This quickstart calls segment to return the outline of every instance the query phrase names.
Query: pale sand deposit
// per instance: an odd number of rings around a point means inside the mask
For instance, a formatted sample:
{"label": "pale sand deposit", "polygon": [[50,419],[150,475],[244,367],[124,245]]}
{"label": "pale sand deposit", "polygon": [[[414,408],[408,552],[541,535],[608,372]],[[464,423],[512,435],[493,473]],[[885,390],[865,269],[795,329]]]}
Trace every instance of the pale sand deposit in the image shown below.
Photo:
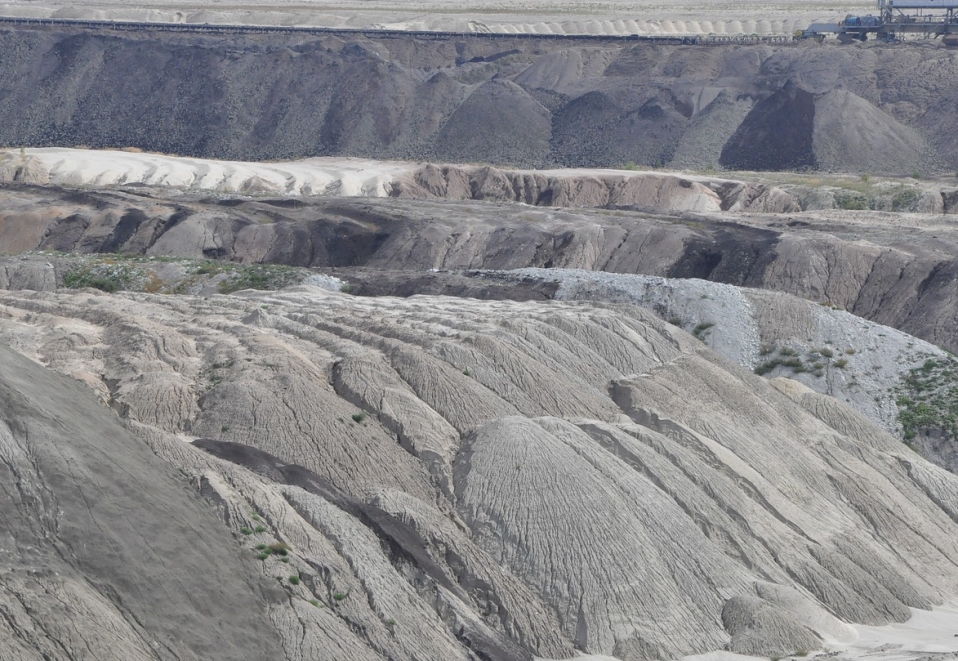
{"label": "pale sand deposit", "polygon": [[[32,183],[46,183],[67,186],[94,186],[99,187],[140,185],[197,191],[207,191],[223,193],[288,195],[334,195],[379,197],[388,195],[392,183],[398,176],[414,169],[417,164],[349,158],[314,158],[278,163],[252,163],[191,158],[149,153],[103,150],[39,148],[0,153],[0,180],[21,180]],[[17,169],[22,167],[21,174],[16,176]]]}
{"label": "pale sand deposit", "polygon": [[[97,187],[148,186],[182,191],[259,196],[306,196],[415,197],[436,195],[421,185],[423,164],[414,162],[382,161],[342,157],[321,157],[274,163],[225,161],[126,151],[52,148],[0,151],[0,181],[46,184],[71,187]],[[715,190],[739,183],[729,179],[680,175],[674,173],[627,170],[572,168],[552,170],[508,170],[517,179],[534,177],[541,183],[572,182],[574,188],[581,188],[579,181],[597,185],[605,191],[603,181],[613,181],[611,185],[630,189],[631,193],[617,197],[618,204],[637,204],[668,211],[719,211],[724,201]],[[501,199],[488,183],[488,175],[481,191],[469,185],[456,188],[449,182],[443,182],[444,197],[452,199]],[[586,198],[569,195],[554,197],[551,203],[556,206],[605,206],[611,202],[607,194]],[[451,166],[456,174],[481,176],[484,166]],[[440,165],[432,169],[441,177]],[[513,184],[504,182],[510,192]],[[451,176],[457,182],[463,177]]]}
{"label": "pale sand deposit", "polygon": [[38,2],[19,0],[0,5],[0,15],[6,16],[190,23],[276,25],[471,32],[555,34],[645,35],[730,34],[788,35],[815,22],[838,20],[848,14],[875,13],[874,3],[852,0],[836,2],[813,3],[784,0],[775,3],[742,1],[699,3],[683,0],[675,3],[610,1],[606,2],[576,2],[572,0],[527,0],[521,3],[510,3],[488,0],[463,5],[449,0],[391,3],[354,0],[324,0],[306,3],[286,3],[278,0],[250,3],[231,0],[209,4],[142,0],[132,3],[104,0],[92,3],[69,4],[55,1]]}

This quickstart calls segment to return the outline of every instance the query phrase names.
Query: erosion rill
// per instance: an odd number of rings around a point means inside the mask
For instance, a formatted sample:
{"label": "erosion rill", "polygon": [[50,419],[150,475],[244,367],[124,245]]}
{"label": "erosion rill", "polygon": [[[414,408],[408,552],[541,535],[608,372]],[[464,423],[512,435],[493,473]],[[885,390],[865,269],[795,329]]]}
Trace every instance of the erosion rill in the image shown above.
{"label": "erosion rill", "polygon": [[0,660],[505,660],[588,659],[720,661],[726,654],[904,661],[955,656],[958,588],[958,394],[955,193],[956,53],[931,42],[846,46],[810,41],[702,46],[606,37],[414,34],[66,24],[0,25],[0,330]]}

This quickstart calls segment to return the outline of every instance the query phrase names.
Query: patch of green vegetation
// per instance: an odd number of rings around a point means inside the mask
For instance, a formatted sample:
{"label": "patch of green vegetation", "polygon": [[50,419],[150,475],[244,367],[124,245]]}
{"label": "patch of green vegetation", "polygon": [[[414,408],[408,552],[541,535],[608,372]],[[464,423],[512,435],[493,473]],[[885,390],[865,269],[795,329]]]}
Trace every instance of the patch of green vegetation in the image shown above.
{"label": "patch of green vegetation", "polygon": [[111,257],[88,263],[69,272],[64,275],[63,286],[70,289],[93,288],[109,293],[134,288],[134,285],[147,279],[147,275],[135,267],[125,263],[119,263]]}
{"label": "patch of green vegetation", "polygon": [[905,212],[917,210],[918,202],[920,198],[920,194],[917,190],[910,188],[906,188],[896,193],[892,199],[892,211],[897,212]]}
{"label": "patch of green vegetation", "polygon": [[822,356],[828,359],[833,358],[834,354],[833,350],[826,348],[822,348],[817,352]]}
{"label": "patch of green vegetation", "polygon": [[224,271],[224,265],[214,262],[203,262],[188,272],[198,275],[214,275]]}
{"label": "patch of green vegetation", "polygon": [[715,322],[703,322],[696,325],[693,330],[693,335],[700,340],[704,341],[707,332],[708,332],[715,326]]}
{"label": "patch of green vegetation", "polygon": [[247,526],[243,526],[242,528],[241,526],[240,532],[245,535],[249,535],[253,534],[253,530]]}
{"label": "patch of green vegetation", "polygon": [[338,602],[340,602],[346,599],[348,595],[348,593],[339,592],[337,591],[332,594],[333,599],[337,601]]}
{"label": "patch of green vegetation", "polygon": [[353,421],[356,423],[361,423],[365,421],[368,417],[365,412],[357,412],[351,416]]}
{"label": "patch of green vegetation", "polygon": [[[257,559],[264,560],[273,555],[279,556],[281,560],[288,560],[287,557],[290,551],[289,545],[284,542],[276,542],[269,544],[258,544],[255,548],[261,552],[257,555]],[[258,529],[263,526],[257,526],[257,532],[262,532]],[[262,531],[266,531],[264,527]]]}
{"label": "patch of green vegetation", "polygon": [[870,208],[869,199],[863,194],[855,192],[841,192],[835,194],[835,203],[837,208],[845,210],[866,210]]}
{"label": "patch of green vegetation", "polygon": [[900,386],[895,391],[896,400],[899,410],[899,418],[906,441],[913,439],[921,432],[935,432],[944,433],[953,438],[958,437],[958,360],[950,357],[941,359],[929,358],[919,367],[914,368],[903,378]]}
{"label": "patch of green vegetation", "polygon": [[848,362],[848,360],[844,358],[842,358],[837,360],[833,363],[836,368],[842,369],[847,366]]}
{"label": "patch of green vegetation", "polygon": [[301,581],[300,576],[298,575],[291,575],[288,579],[291,584],[294,585],[299,585]]}
{"label": "patch of green vegetation", "polygon": [[680,327],[683,325],[683,320],[679,317],[672,317],[668,319],[668,323],[669,323],[675,326]]}
{"label": "patch of green vegetation", "polygon": [[790,368],[793,372],[798,373],[808,371],[801,359],[796,357],[788,358],[779,357],[765,362],[759,365],[754,369],[754,373],[760,375],[764,375],[779,367],[783,367]]}
{"label": "patch of green vegetation", "polygon": [[316,599],[310,599],[309,602],[312,605],[316,607],[321,607],[321,606],[320,602]]}
{"label": "patch of green vegetation", "polygon": [[255,529],[256,534],[257,533],[261,533],[266,531],[266,528],[262,525],[257,525]]}
{"label": "patch of green vegetation", "polygon": [[239,267],[232,271],[229,277],[221,282],[219,286],[220,292],[226,294],[244,289],[267,290],[276,290],[301,281],[305,274],[289,266],[268,264],[258,264]]}

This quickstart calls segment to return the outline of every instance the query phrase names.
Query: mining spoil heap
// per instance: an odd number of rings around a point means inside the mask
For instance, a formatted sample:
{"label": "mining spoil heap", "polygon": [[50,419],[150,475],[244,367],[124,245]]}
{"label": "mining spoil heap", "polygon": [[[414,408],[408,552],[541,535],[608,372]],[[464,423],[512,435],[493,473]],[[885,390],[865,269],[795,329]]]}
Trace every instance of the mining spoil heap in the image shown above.
{"label": "mining spoil heap", "polygon": [[[926,661],[958,655],[958,359],[957,232],[957,54],[932,43],[840,46],[816,43],[691,46],[602,38],[346,33],[226,33],[0,24],[0,425],[0,660],[542,661],[548,659],[734,661],[738,656],[883,661]],[[127,18],[201,22],[265,7],[129,6]],[[110,3],[70,8],[12,2],[10,13],[118,16]],[[420,8],[429,17],[395,17],[406,28],[445,24],[450,7],[437,3]],[[562,5],[573,15],[528,29],[567,32],[583,7]],[[361,25],[388,9],[369,4],[350,20]],[[278,6],[272,21],[287,21],[300,9]],[[634,29],[598,18],[596,32]],[[751,26],[768,35],[786,29],[781,23]],[[516,6],[513,27],[530,7]]]}

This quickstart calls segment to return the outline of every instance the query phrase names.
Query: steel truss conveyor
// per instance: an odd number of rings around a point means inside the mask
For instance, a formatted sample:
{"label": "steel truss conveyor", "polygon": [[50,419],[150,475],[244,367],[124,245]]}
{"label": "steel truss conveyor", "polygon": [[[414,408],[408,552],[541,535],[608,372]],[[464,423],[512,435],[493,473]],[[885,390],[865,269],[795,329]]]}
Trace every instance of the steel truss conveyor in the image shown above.
{"label": "steel truss conveyor", "polygon": [[823,37],[829,34],[834,34],[844,41],[858,40],[865,41],[871,34],[882,40],[894,41],[908,34],[920,35],[928,37],[950,37],[949,41],[958,38],[958,0],[879,0],[879,15],[849,16],[839,23],[815,23],[801,33],[803,37]]}

